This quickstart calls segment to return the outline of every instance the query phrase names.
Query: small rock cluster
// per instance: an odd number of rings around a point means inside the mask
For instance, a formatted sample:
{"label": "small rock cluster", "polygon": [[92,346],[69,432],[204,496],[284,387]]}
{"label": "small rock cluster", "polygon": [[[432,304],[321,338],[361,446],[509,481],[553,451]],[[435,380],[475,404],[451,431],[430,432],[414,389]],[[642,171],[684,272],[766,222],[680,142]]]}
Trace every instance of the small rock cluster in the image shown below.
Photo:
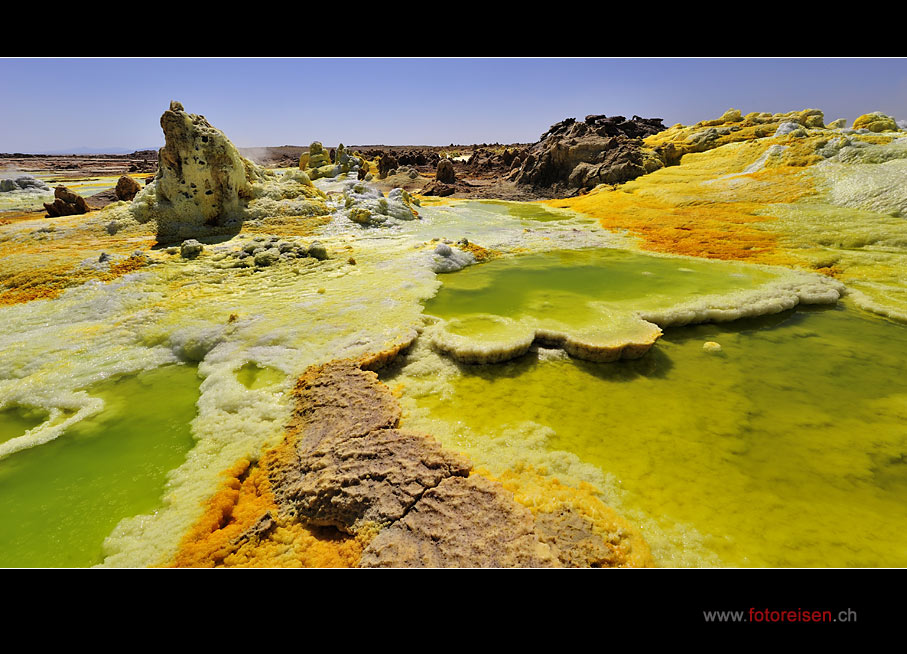
{"label": "small rock cluster", "polygon": [[[257,236],[243,245],[240,249],[232,252],[215,256],[215,260],[225,262],[228,267],[246,267],[263,268],[304,258],[312,258],[320,261],[329,258],[325,246],[318,241],[314,241],[308,245],[283,240],[276,236]],[[193,240],[182,243],[181,253],[184,258],[195,258],[201,251],[201,244]]]}
{"label": "small rock cluster", "polygon": [[466,163],[467,168],[474,173],[480,173],[496,171],[510,177],[514,176],[528,155],[527,151],[516,148],[504,148],[500,150],[493,150],[485,148],[474,147],[473,153]]}
{"label": "small rock cluster", "polygon": [[304,170],[310,179],[331,178],[344,174],[353,172],[358,174],[360,170],[364,169],[364,163],[360,157],[349,154],[342,143],[335,149],[331,149],[329,153],[325,151],[322,143],[315,141],[309,147],[309,151],[301,155],[299,165],[300,170]]}

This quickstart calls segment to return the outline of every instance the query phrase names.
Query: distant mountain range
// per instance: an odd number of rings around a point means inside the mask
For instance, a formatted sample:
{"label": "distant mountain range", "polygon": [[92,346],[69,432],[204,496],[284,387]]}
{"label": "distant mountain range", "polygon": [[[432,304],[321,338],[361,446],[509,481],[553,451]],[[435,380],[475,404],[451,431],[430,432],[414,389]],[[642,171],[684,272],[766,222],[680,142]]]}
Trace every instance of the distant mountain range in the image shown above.
{"label": "distant mountain range", "polygon": [[136,148],[108,147],[110,148],[87,147],[83,147],[71,149],[61,149],[49,151],[37,152],[33,154],[50,155],[61,155],[74,154],[78,155],[97,154],[129,154],[133,152],[144,150],[160,150],[161,145],[156,146]]}

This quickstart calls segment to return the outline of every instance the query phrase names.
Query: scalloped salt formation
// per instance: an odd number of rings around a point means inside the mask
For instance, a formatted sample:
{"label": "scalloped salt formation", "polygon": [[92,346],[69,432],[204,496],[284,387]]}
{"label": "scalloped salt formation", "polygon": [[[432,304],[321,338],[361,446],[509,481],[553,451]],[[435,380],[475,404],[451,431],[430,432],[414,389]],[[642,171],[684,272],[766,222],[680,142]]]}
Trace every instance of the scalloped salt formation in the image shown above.
{"label": "scalloped salt formation", "polygon": [[[420,338],[402,364],[381,376],[389,386],[403,386],[404,428],[429,431],[445,445],[459,449],[499,480],[505,473],[525,480],[531,466],[577,489],[587,484],[643,532],[659,566],[813,567],[900,566],[907,564],[904,532],[891,526],[907,521],[907,489],[903,484],[904,413],[907,381],[900,372],[907,347],[907,328],[862,312],[846,302],[834,306],[792,311],[739,323],[707,324],[669,330],[647,357],[605,365],[574,361],[545,348],[497,366],[467,367],[435,352]],[[708,341],[721,343],[722,353],[708,354],[702,345]]]}
{"label": "scalloped salt formation", "polygon": [[578,326],[542,320],[535,324],[530,320],[518,321],[495,315],[480,314],[442,321],[426,330],[426,334],[435,349],[464,363],[477,364],[498,363],[521,356],[527,352],[533,344],[551,348],[561,348],[571,356],[588,361],[604,362],[643,357],[663,333],[656,325],[631,316],[602,312],[600,324]]}
{"label": "scalloped salt formation", "polygon": [[605,249],[526,256],[492,263],[446,279],[444,287],[427,305],[426,312],[441,319],[425,331],[433,348],[463,363],[475,364],[498,363],[524,355],[533,344],[548,348],[559,348],[575,358],[602,363],[642,357],[662,335],[661,328],[703,322],[722,322],[782,312],[800,304],[834,304],[844,289],[840,283],[818,275],[775,269],[617,253]]}

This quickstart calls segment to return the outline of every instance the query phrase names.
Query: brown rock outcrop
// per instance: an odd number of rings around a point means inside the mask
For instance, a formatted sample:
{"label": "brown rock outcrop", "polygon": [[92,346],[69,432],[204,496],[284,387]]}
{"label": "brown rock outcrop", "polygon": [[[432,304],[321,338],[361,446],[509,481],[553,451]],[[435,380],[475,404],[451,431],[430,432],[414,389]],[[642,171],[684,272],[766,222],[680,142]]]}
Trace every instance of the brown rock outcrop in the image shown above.
{"label": "brown rock outcrop", "polygon": [[541,542],[535,530],[535,522],[531,512],[514,501],[512,496],[498,484],[475,474],[468,478],[459,477],[446,479],[436,487],[426,492],[416,506],[398,522],[380,532],[363,552],[360,567],[560,567],[549,546]]}
{"label": "brown rock outcrop", "polygon": [[472,174],[493,173],[503,175],[515,168],[519,168],[526,155],[526,151],[516,148],[505,148],[501,150],[493,150],[482,148],[476,148],[466,163],[467,168]]}
{"label": "brown rock outcrop", "polygon": [[392,153],[384,153],[379,156],[377,160],[378,173],[379,178],[383,179],[388,175],[390,171],[395,169],[399,166],[397,160]]}
{"label": "brown rock outcrop", "polygon": [[439,183],[451,185],[456,183],[456,174],[452,162],[446,158],[438,161],[435,178]]}
{"label": "brown rock outcrop", "polygon": [[553,125],[529,150],[514,178],[517,183],[539,187],[571,189],[588,189],[600,184],[625,182],[665,165],[658,156],[645,150],[641,139],[664,130],[661,119],[646,119],[635,116],[629,121],[622,116],[590,115],[581,123],[572,118]]}
{"label": "brown rock outcrop", "polygon": [[71,191],[63,185],[59,185],[55,189],[54,195],[56,199],[51,203],[43,203],[49,217],[54,217],[81,214],[87,213],[90,209],[83,197]]}
{"label": "brown rock outcrop", "polygon": [[141,189],[141,185],[129,176],[124,175],[119,178],[115,188],[116,198],[122,201],[132,201],[135,196]]}
{"label": "brown rock outcrop", "polygon": [[270,479],[277,502],[289,513],[316,525],[329,525],[353,534],[367,525],[386,525],[398,520],[415,504],[425,491],[451,475],[467,475],[470,465],[461,456],[446,452],[430,437],[394,429],[400,418],[399,407],[387,388],[378,382],[375,373],[364,371],[349,362],[336,362],[308,371],[300,380],[296,390],[299,409],[294,424],[300,429],[294,456],[271,472]]}
{"label": "brown rock outcrop", "polygon": [[457,189],[455,186],[442,183],[438,181],[434,181],[422,189],[418,194],[425,196],[435,196],[442,197],[449,196],[455,193]]}

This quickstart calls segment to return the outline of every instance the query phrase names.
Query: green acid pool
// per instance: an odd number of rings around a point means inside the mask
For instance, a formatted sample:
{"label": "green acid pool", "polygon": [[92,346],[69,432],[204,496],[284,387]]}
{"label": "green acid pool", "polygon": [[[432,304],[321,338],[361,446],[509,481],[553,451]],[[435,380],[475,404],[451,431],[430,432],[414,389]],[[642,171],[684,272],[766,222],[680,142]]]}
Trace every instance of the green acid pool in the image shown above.
{"label": "green acid pool", "polygon": [[[174,365],[136,375],[102,382],[86,390],[106,403],[103,412],[75,425],[53,441],[18,452],[0,461],[0,567],[84,567],[102,562],[102,542],[122,518],[153,511],[160,505],[167,473],[181,465],[194,442],[190,432],[199,393],[199,381],[195,367]],[[0,415],[5,431],[21,430],[13,438],[35,425],[39,418],[25,411],[10,411]]]}
{"label": "green acid pool", "polygon": [[568,323],[580,321],[597,304],[605,304],[614,310],[635,311],[668,307],[681,301],[703,296],[751,289],[778,278],[778,274],[765,269],[736,263],[663,257],[612,248],[555,251],[499,259],[444,276],[442,289],[425,304],[425,313],[443,318],[453,318],[473,314],[489,314],[513,318],[532,317],[561,320]]}
{"label": "green acid pool", "polygon": [[[724,566],[902,567],[907,565],[907,382],[904,372],[907,327],[839,303],[836,307],[808,308],[755,319],[668,329],[660,342],[640,360],[599,364],[533,353],[500,365],[460,366],[450,394],[424,394],[417,404],[450,425],[451,433],[471,433],[476,439],[491,438],[527,420],[555,431],[546,447],[574,453],[618,481],[627,515],[644,516],[660,527],[645,534],[651,539],[696,532]],[[669,566],[677,543],[652,543]],[[708,341],[720,343],[721,352],[703,350]],[[447,300],[439,296],[453,310],[459,300],[456,294]],[[469,452],[481,460],[481,443]]]}
{"label": "green acid pool", "polygon": [[0,411],[0,443],[22,436],[25,432],[38,426],[48,418],[47,412],[33,407],[17,407],[8,408]]}
{"label": "green acid pool", "polygon": [[510,216],[526,221],[534,221],[545,222],[575,219],[576,213],[550,208],[540,204],[494,200],[465,201],[458,205],[472,211],[481,211]]}

